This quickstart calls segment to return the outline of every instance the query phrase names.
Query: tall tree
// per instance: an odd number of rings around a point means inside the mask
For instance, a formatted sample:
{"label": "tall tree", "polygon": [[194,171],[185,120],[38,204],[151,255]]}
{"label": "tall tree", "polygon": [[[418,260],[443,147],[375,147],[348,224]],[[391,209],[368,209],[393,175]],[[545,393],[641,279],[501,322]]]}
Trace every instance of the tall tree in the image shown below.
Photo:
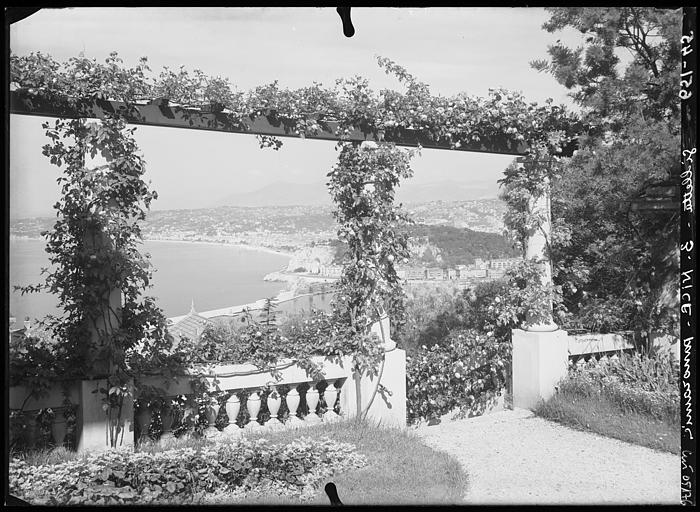
{"label": "tall tree", "polygon": [[680,153],[680,104],[679,95],[681,10],[633,7],[617,8],[548,8],[550,18],[542,27],[550,33],[573,27],[583,35],[581,47],[571,48],[559,42],[548,49],[550,59],[533,61],[532,68],[550,73],[570,91],[570,95],[580,107],[586,130],[575,155],[564,163],[561,176],[552,182],[552,206],[553,228],[551,248],[555,283],[562,285],[564,303],[571,314],[569,325],[599,330],[632,329],[647,333],[652,329],[677,330],[678,216],[674,210],[634,210],[631,202],[651,186],[666,182],[678,172]]}

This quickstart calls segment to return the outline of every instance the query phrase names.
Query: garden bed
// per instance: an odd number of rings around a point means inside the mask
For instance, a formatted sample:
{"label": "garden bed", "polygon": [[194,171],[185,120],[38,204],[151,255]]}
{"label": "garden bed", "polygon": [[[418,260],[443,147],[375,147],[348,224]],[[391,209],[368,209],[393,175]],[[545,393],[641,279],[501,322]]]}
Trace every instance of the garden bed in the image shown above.
{"label": "garden bed", "polygon": [[678,454],[680,453],[680,397],[678,383],[679,373],[676,363],[666,357],[651,357],[636,355],[623,355],[619,360],[604,362],[591,361],[582,368],[570,370],[568,377],[561,382],[555,395],[547,401],[540,403],[535,412],[539,416],[567,425],[643,446]]}
{"label": "garden bed", "polygon": [[180,438],[169,444],[145,444],[136,452],[117,450],[96,454],[81,454],[60,449],[12,458],[10,465],[10,493],[33,504],[63,505],[150,504],[259,504],[263,503],[294,504],[329,504],[322,486],[329,480],[336,483],[341,500],[346,504],[365,503],[460,503],[465,476],[455,460],[424,445],[418,438],[401,429],[379,428],[362,422],[346,421],[278,432],[248,433],[242,439],[212,441],[194,437]]}

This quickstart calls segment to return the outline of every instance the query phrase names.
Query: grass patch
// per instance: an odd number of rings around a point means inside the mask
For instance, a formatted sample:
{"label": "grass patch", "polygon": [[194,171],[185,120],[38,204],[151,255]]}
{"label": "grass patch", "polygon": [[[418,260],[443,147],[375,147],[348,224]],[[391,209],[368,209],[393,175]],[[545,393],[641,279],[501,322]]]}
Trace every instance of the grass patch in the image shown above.
{"label": "grass patch", "polygon": [[539,416],[568,426],[658,450],[680,454],[680,444],[681,432],[678,424],[671,421],[665,420],[628,408],[623,408],[603,394],[589,396],[564,390],[557,393],[546,402],[541,402],[534,412]]}
{"label": "grass patch", "polygon": [[[356,447],[356,451],[366,457],[367,465],[361,468],[342,471],[324,479],[313,496],[304,498],[282,495],[279,487],[262,485],[252,491],[207,492],[201,498],[193,496],[200,505],[270,505],[330,505],[323,488],[328,481],[335,482],[341,500],[345,505],[422,504],[461,504],[468,478],[456,460],[427,446],[412,432],[404,429],[374,426],[370,423],[350,420],[287,429],[274,432],[266,431],[243,432],[245,438],[252,441],[263,438],[269,442],[265,445],[287,445],[302,437],[314,439],[329,438],[335,443],[350,443]],[[29,466],[53,465],[74,461],[87,462],[88,454],[73,452],[60,447],[49,450],[40,450],[16,454]],[[213,443],[209,440],[191,435],[154,442],[142,442],[136,452],[152,454],[178,449],[189,448],[199,452]],[[236,444],[239,439],[231,438],[219,442]]]}
{"label": "grass patch", "polygon": [[[351,421],[322,424],[270,433],[250,433],[250,438],[263,437],[273,443],[288,443],[302,435],[314,438],[324,436],[338,442],[350,443],[356,446],[358,452],[366,456],[368,463],[366,467],[338,474],[324,481],[316,496],[304,504],[317,505],[329,505],[329,500],[322,487],[330,480],[336,485],[340,500],[346,505],[419,504],[462,504],[463,492],[466,487],[466,475],[456,460],[427,446],[413,433],[404,429],[372,426],[369,422]],[[234,499],[235,503],[294,505],[302,502],[261,492],[256,496]],[[219,500],[214,499],[211,503],[228,503],[223,495]]]}

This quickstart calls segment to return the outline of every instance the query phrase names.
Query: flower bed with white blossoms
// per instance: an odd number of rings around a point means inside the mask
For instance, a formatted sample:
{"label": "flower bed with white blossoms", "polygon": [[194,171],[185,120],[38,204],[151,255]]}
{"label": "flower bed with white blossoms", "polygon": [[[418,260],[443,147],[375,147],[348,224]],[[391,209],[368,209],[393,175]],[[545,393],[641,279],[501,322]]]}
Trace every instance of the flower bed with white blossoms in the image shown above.
{"label": "flower bed with white blossoms", "polygon": [[245,439],[234,442],[215,442],[200,449],[184,448],[153,453],[113,450],[55,464],[31,465],[19,458],[12,459],[9,468],[10,493],[33,504],[48,505],[164,504],[202,503],[213,493],[220,497],[230,493],[233,500],[247,493],[273,490],[281,495],[295,496],[303,500],[313,497],[322,481],[336,472],[366,466],[366,458],[357,452],[352,444],[335,442],[328,438],[313,439],[302,437],[288,444],[273,445],[263,438],[253,441]]}

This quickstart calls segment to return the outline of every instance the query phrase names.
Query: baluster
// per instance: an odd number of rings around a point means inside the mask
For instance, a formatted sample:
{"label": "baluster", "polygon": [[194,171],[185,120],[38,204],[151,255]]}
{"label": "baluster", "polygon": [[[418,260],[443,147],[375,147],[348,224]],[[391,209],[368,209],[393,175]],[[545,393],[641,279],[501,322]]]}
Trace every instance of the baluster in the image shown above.
{"label": "baluster", "polygon": [[309,410],[308,414],[304,419],[305,421],[312,422],[317,422],[321,420],[316,413],[316,409],[318,405],[319,401],[319,390],[314,386],[309,388],[306,393],[306,400]]}
{"label": "baluster", "polygon": [[188,426],[192,426],[195,417],[198,412],[196,408],[192,404],[192,398],[188,395],[186,404],[184,408],[184,413],[182,418],[183,422],[183,425],[187,425],[188,427],[185,434],[184,437],[188,438],[192,435],[192,431]]}
{"label": "baluster", "polygon": [[250,420],[248,424],[245,425],[245,428],[255,428],[260,426],[257,420],[261,405],[261,398],[257,392],[253,392],[248,397],[246,406],[250,416]]}
{"label": "baluster", "polygon": [[214,437],[220,434],[218,430],[215,425],[216,420],[220,407],[218,401],[214,400],[207,410],[208,425],[205,431],[205,435],[208,437]]}
{"label": "baluster", "polygon": [[239,434],[241,429],[239,427],[236,423],[237,418],[240,410],[240,400],[238,396],[234,393],[228,399],[225,406],[225,409],[229,419],[229,424],[224,428],[224,432],[229,435],[235,434]]}
{"label": "baluster", "polygon": [[282,425],[278,417],[278,413],[281,405],[281,398],[278,391],[273,387],[271,391],[268,395],[267,400],[267,404],[270,415],[270,419],[265,425],[273,428]]}
{"label": "baluster", "polygon": [[[335,410],[335,404],[338,400],[340,396],[342,384],[342,379],[336,379],[333,383],[333,404],[329,406],[329,412],[328,416],[331,421],[341,419],[344,411],[340,410],[337,413]],[[330,388],[331,388],[330,383],[328,388],[326,388],[326,392],[329,394],[331,393]],[[340,402],[339,407],[340,409]]]}
{"label": "baluster", "polygon": [[300,403],[300,398],[299,393],[296,385],[286,394],[286,400],[287,406],[289,410],[288,422],[296,422],[301,420],[297,415],[297,410]]}

